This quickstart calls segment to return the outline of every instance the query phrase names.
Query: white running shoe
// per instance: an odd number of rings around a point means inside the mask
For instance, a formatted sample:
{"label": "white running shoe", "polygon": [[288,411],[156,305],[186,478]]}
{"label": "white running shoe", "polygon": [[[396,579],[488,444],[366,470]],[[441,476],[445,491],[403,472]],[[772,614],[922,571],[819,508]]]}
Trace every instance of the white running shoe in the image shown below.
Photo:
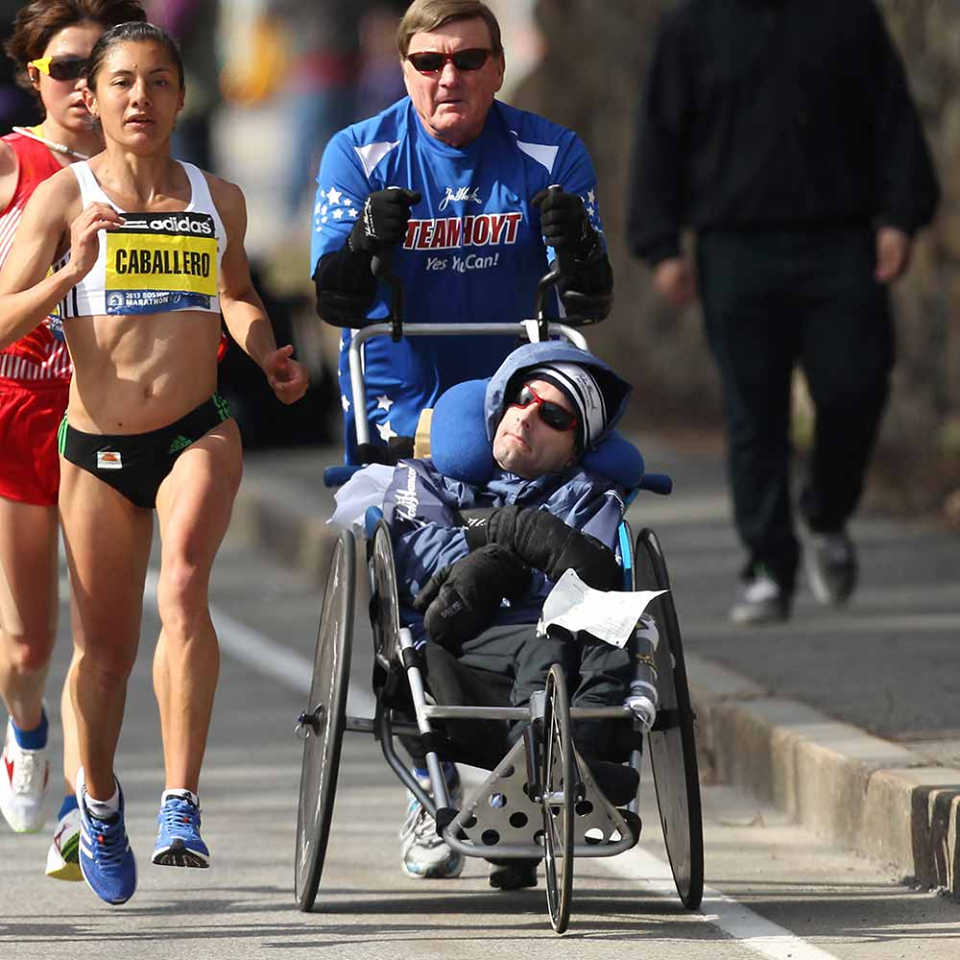
{"label": "white running shoe", "polygon": [[12,722],[8,720],[5,743],[0,761],[0,811],[14,832],[36,832],[42,829],[44,822],[44,802],[49,781],[49,763],[47,747],[35,750],[22,749],[16,742]]}
{"label": "white running shoe", "polygon": [[45,872],[48,877],[68,881],[79,881],[83,879],[78,857],[81,825],[81,817],[78,809],[74,808],[65,814],[58,822],[47,856]]}
{"label": "white running shoe", "polygon": [[742,584],[737,601],[730,610],[729,617],[734,623],[742,625],[762,625],[786,620],[790,615],[791,597],[770,575],[764,568],[760,567]]}
{"label": "white running shoe", "polygon": [[[452,849],[437,833],[435,820],[415,796],[408,791],[408,805],[406,818],[400,832],[401,843],[402,869],[409,877],[435,879],[459,877],[464,865],[464,856]],[[462,788],[459,781],[450,790],[450,804],[459,809],[463,801]],[[429,782],[421,783],[429,790]]]}

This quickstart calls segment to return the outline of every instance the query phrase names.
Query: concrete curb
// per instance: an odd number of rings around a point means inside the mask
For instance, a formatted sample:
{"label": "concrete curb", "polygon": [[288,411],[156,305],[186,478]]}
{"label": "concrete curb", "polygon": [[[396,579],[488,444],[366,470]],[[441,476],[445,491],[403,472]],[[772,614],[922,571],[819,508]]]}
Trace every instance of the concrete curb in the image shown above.
{"label": "concrete curb", "polygon": [[329,509],[313,512],[304,510],[302,505],[291,506],[298,501],[288,499],[282,490],[268,490],[256,482],[245,478],[235,500],[229,534],[234,541],[269,551],[282,563],[297,570],[319,586],[324,583],[330,550],[338,534],[337,529],[325,521],[332,514],[333,496],[329,496]]}
{"label": "concrete curb", "polygon": [[756,684],[693,654],[686,658],[697,723],[698,745],[704,778],[740,787],[788,814],[795,821],[841,848],[893,865],[903,881],[960,894],[960,850],[957,839],[960,798],[960,770],[929,765],[910,750],[871,735],[793,700],[770,698]]}
{"label": "concrete curb", "polygon": [[[697,725],[701,775],[705,782],[721,782],[745,789],[836,846],[892,865],[904,882],[944,889],[960,897],[960,845],[958,841],[958,812],[960,808],[960,769],[933,765],[907,749],[831,718],[799,702],[771,697],[755,683],[704,658],[687,653],[686,661]],[[311,503],[303,503],[304,494],[275,481],[267,485],[247,476],[236,500],[230,535],[236,541],[267,550],[321,586],[325,580],[327,559],[337,530],[325,522],[333,510],[333,495],[319,486],[309,492]]]}

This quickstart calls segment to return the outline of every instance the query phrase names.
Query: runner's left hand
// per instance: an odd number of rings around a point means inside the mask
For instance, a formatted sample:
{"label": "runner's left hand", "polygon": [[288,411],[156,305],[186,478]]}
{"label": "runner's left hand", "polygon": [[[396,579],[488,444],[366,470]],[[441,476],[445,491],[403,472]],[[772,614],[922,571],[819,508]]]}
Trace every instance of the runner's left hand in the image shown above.
{"label": "runner's left hand", "polygon": [[263,361],[263,371],[271,388],[279,400],[285,404],[292,404],[303,396],[309,384],[309,378],[305,367],[292,358],[294,347],[288,344],[268,354]]}

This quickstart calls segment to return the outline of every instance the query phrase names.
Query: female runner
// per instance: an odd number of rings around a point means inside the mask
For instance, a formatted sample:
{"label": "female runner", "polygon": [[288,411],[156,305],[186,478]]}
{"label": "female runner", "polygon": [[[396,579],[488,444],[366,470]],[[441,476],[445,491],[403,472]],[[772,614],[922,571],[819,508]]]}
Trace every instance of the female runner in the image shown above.
{"label": "female runner", "polygon": [[[47,753],[47,717],[43,707],[44,686],[57,629],[57,490],[60,477],[55,435],[66,406],[71,366],[57,318],[50,316],[0,353],[0,576],[0,693],[9,714],[0,767],[0,810],[14,832],[37,831],[43,824],[50,765]],[[103,142],[83,99],[87,61],[92,47],[107,27],[145,17],[139,0],[45,0],[24,5],[19,12],[5,50],[18,67],[19,80],[38,97],[45,119],[35,128],[15,130],[0,140],[0,264],[6,259],[26,204],[37,185],[69,163],[101,151]],[[81,880],[77,854],[80,822],[71,781],[78,762],[69,701],[65,686],[61,704],[64,730],[65,797],[47,859],[47,875],[61,879]]]}
{"label": "female runner", "polygon": [[183,68],[170,36],[150,24],[126,23],[105,32],[91,53],[84,99],[102,127],[106,150],[90,161],[75,164],[41,184],[24,213],[23,225],[0,275],[0,341],[20,335],[59,303],[74,369],[66,416],[60,431],[61,481],[59,502],[71,582],[75,654],[68,681],[76,718],[80,762],[76,783],[81,817],[80,866],[86,882],[107,903],[124,903],[136,889],[136,865],[124,828],[124,799],[112,767],[124,709],[127,678],[135,660],[155,508],[162,543],[157,602],[162,626],[154,657],[153,680],[160,710],[166,776],[153,863],[207,867],[210,854],[200,835],[199,778],[218,672],[218,644],[207,606],[211,563],[226,531],[241,472],[240,431],[215,390],[220,313],[237,343],[260,365],[279,400],[290,404],[304,394],[308,381],[303,367],[291,358],[292,346],[277,348],[263,305],[252,285],[243,244],[247,215],[239,188],[169,157],[169,137],[184,100]]}

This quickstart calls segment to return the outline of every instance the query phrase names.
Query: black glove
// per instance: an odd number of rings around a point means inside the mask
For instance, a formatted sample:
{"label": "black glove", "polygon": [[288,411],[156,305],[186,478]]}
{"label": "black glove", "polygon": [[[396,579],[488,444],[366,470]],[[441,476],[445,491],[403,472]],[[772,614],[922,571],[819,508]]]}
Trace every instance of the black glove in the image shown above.
{"label": "black glove", "polygon": [[552,187],[537,193],[532,199],[533,203],[540,206],[542,233],[549,246],[553,247],[562,259],[569,256],[577,260],[587,259],[595,250],[600,248],[596,232],[590,224],[581,198],[575,194],[565,192],[558,188]]}
{"label": "black glove", "polygon": [[371,443],[359,444],[356,449],[357,460],[363,464],[373,464],[396,465],[400,460],[413,458],[414,452],[414,437],[399,435],[390,438],[387,445]]}
{"label": "black glove", "polygon": [[498,544],[513,551],[526,563],[544,572],[549,579],[555,581],[569,568],[573,568],[584,582],[597,589],[611,590],[619,588],[624,580],[613,552],[597,539],[574,529],[548,511],[527,507],[508,506],[494,509],[485,521],[469,526],[466,531],[467,544],[472,548],[485,549],[484,544]]}
{"label": "black glove", "polygon": [[348,238],[348,246],[353,252],[362,251],[373,254],[402,242],[405,236],[411,206],[422,199],[419,192],[398,188],[390,188],[368,194],[360,215],[354,224]]}
{"label": "black glove", "polygon": [[459,653],[462,643],[478,635],[491,623],[504,597],[515,600],[522,596],[530,583],[530,569],[515,555],[500,545],[492,544],[481,548],[434,574],[413,600],[413,608],[419,612],[425,612],[425,627],[431,639],[455,653]]}

